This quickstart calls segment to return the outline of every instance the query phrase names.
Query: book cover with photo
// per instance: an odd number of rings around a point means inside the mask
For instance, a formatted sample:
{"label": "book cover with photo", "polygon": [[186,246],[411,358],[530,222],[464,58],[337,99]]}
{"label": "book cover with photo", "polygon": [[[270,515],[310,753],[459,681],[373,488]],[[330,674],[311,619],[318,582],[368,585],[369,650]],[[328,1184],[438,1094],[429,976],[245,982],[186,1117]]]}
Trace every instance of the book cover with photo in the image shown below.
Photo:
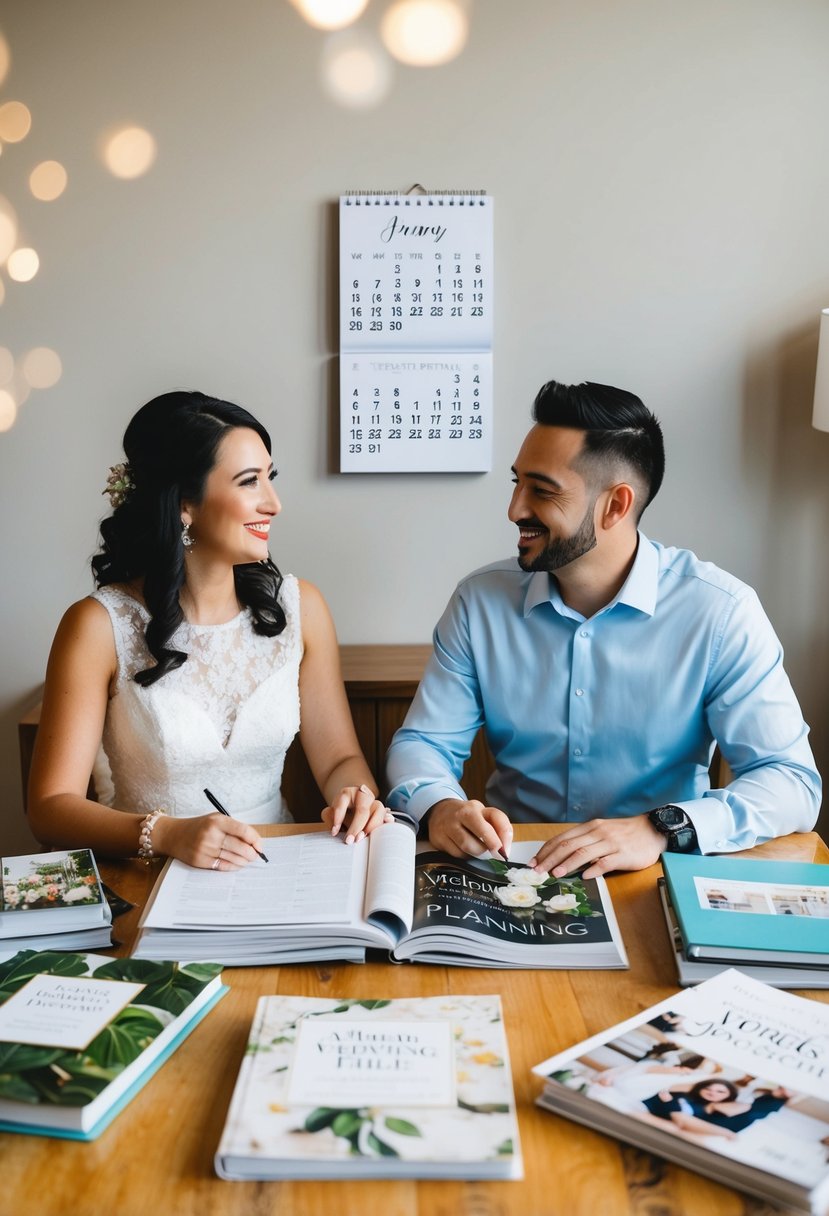
{"label": "book cover with photo", "polygon": [[624,1140],[736,1188],[806,1212],[825,1212],[829,1197],[829,1006],[775,989],[731,968],[545,1061],[532,1070],[546,1081],[538,1104],[554,1112]]}
{"label": "book cover with photo", "polygon": [[329,999],[286,996],[261,996],[215,1160],[216,1173],[227,1179],[453,1178],[458,1179],[517,1179],[522,1173],[514,1097],[499,996],[449,996],[403,999]]}
{"label": "book cover with photo", "polygon": [[[678,983],[684,987],[692,986],[719,974],[731,964],[725,962],[707,961],[689,957],[685,954],[681,932],[667,892],[667,886],[664,878],[658,878],[658,891],[668,933],[672,948]],[[829,968],[788,964],[784,957],[780,963],[747,964],[739,962],[741,972],[774,987],[790,989],[829,989]]]}
{"label": "book cover with photo", "polygon": [[76,927],[85,927],[111,923],[110,910],[104,896],[95,859],[90,849],[77,849],[0,858],[0,939],[25,934],[39,935]]}
{"label": "book cover with photo", "polygon": [[139,961],[73,953],[26,950],[12,955],[0,954],[0,1130],[86,1140],[96,1138],[224,993],[218,965]]}
{"label": "book cover with photo", "polygon": [[820,967],[829,963],[829,865],[789,861],[663,853],[662,864],[670,898],[682,935],[685,954],[690,958],[737,963],[781,963]]}
{"label": "book cover with photo", "polygon": [[254,862],[238,872],[197,871],[174,860],[164,867],[142,917],[134,957],[214,958],[230,966],[329,960],[364,961],[368,949],[384,950],[394,959],[457,965],[524,968],[627,967],[627,960],[605,880],[539,875],[526,864],[542,842],[516,842],[510,863],[492,857],[455,859],[418,845],[410,826],[388,823],[351,847],[324,830],[269,838],[262,843],[270,863]]}

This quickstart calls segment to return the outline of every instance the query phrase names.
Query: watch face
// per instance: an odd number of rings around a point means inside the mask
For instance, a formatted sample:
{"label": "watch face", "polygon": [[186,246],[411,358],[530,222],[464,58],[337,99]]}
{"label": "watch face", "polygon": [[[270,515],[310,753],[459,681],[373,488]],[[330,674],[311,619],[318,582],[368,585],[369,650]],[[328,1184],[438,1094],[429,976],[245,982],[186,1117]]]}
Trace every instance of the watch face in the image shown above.
{"label": "watch face", "polygon": [[681,808],[669,805],[660,808],[655,812],[664,828],[674,831],[687,826],[689,822],[687,815]]}

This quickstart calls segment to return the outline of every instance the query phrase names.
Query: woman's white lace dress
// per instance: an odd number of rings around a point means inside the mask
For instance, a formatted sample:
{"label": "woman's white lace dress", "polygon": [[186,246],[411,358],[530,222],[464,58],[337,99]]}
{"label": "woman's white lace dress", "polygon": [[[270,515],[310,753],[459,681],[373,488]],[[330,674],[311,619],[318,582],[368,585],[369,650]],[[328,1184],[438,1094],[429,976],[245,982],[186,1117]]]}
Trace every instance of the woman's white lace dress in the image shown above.
{"label": "woman's white lace dress", "polygon": [[125,811],[144,813],[163,806],[170,815],[195,816],[212,811],[202,790],[209,788],[235,818],[252,824],[291,821],[280,791],[285,754],[300,725],[298,676],[302,650],[297,579],[287,575],[278,594],[288,622],[282,633],[271,639],[254,633],[252,613],[247,608],[229,622],[214,626],[180,625],[168,645],[189,655],[185,663],[146,688],[131,677],[153,664],[144,637],[150,614],[132,596],[115,587],[103,587],[92,596],[105,607],[113,624],[118,669],[107,710],[101,749],[92,775],[99,801]]}

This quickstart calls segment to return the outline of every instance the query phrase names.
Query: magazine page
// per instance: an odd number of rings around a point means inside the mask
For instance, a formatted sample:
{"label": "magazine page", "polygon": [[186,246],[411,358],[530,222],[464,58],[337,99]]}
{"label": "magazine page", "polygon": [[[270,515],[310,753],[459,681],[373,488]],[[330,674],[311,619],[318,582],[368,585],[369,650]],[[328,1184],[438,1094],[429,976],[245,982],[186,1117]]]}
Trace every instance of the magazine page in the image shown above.
{"label": "magazine page", "polygon": [[[618,1134],[637,1141],[630,1119],[643,1125],[642,1141],[653,1144],[652,1130],[681,1141],[698,1155],[700,1148],[811,1190],[829,1178],[829,1007],[770,987],[733,969],[681,993],[536,1067],[533,1071],[548,1079],[549,1103],[554,1107],[557,1086],[569,1096],[582,1099],[582,1112],[592,1104],[608,1108],[624,1118]],[[595,1123],[607,1126],[609,1120],[596,1117]]]}
{"label": "magazine page", "polygon": [[598,953],[614,961],[604,965],[623,965],[626,961],[604,881],[583,879],[578,874],[559,879],[536,872],[525,864],[540,846],[540,841],[514,843],[509,863],[492,856],[455,858],[434,851],[427,845],[418,847],[415,870],[414,912],[410,939],[420,937],[425,950],[430,941],[439,942],[444,949],[449,938],[466,942],[467,952],[484,950],[497,959],[547,953],[572,955],[575,966],[578,956]]}
{"label": "magazine page", "polygon": [[384,929],[394,944],[411,929],[414,885],[414,870],[416,835],[409,825],[391,822],[375,830],[369,837],[369,857],[364,912],[365,920]]}
{"label": "magazine page", "polygon": [[223,872],[194,868],[174,859],[163,870],[141,922],[141,928],[206,928],[226,930],[249,926],[321,924],[342,925],[361,924],[370,836],[351,846],[325,832],[314,832],[300,835],[263,838],[268,864],[258,859],[237,872]]}

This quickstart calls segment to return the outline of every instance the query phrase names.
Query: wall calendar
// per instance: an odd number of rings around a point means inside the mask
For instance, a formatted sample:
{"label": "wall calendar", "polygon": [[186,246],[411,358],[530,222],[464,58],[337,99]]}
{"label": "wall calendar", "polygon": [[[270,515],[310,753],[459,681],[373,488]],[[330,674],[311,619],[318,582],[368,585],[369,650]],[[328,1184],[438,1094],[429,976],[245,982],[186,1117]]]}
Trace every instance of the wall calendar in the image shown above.
{"label": "wall calendar", "polygon": [[340,198],[340,468],[342,472],[484,472],[492,467],[493,199],[470,192],[429,194],[347,194]]}

